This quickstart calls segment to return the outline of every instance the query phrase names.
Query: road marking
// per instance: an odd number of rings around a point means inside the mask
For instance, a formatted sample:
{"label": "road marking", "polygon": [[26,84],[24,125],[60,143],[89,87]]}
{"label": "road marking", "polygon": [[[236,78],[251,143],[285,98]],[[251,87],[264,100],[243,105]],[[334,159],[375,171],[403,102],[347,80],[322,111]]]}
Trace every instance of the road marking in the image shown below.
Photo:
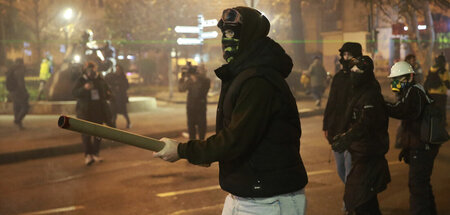
{"label": "road marking", "polygon": [[53,180],[49,180],[48,183],[55,183],[67,181],[74,179],[82,178],[85,175],[80,174],[78,175],[69,176],[62,178]]}
{"label": "road marking", "polygon": [[[220,186],[218,185],[214,185],[216,186],[211,186],[207,187],[183,190],[178,191],[161,193],[155,194],[159,197],[167,197],[185,194],[192,193],[194,193],[206,191],[220,189]],[[331,173],[335,172],[335,170],[327,169],[323,170],[313,171],[307,173],[308,176],[311,176],[324,174]],[[387,165],[394,165],[401,164],[401,162],[397,161],[392,161],[387,163],[389,164]]]}
{"label": "road marking", "polygon": [[160,193],[156,195],[159,197],[166,197],[178,195],[190,193],[202,192],[204,191],[220,189],[220,186],[218,185],[214,185],[216,186],[212,186],[206,187],[193,189],[177,191],[173,192]]}
{"label": "road marking", "polygon": [[86,207],[79,205],[81,206],[72,206],[60,208],[51,209],[47,210],[33,212],[20,214],[21,215],[35,215],[50,214],[66,212],[80,210],[84,209]]}
{"label": "road marking", "polygon": [[170,214],[168,215],[178,215],[186,213],[190,213],[197,212],[205,210],[213,209],[218,208],[222,208],[223,206],[223,204],[216,204],[218,205],[207,206],[199,208],[190,209],[177,211]]}

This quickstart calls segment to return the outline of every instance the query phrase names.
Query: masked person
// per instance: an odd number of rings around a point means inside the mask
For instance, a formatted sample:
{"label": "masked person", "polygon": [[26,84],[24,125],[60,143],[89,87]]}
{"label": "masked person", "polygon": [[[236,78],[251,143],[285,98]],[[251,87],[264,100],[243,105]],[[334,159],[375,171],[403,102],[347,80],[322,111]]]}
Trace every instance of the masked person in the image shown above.
{"label": "masked person", "polygon": [[394,64],[388,77],[392,80],[391,85],[392,90],[397,94],[397,103],[387,103],[387,109],[390,116],[394,118],[401,119],[400,145],[402,149],[399,155],[399,161],[404,160],[409,166],[409,180],[408,184],[410,192],[410,214],[415,215],[423,214],[432,215],[437,214],[432,188],[430,183],[430,179],[432,172],[434,160],[439,150],[440,145],[434,144],[428,144],[420,140],[420,131],[421,117],[424,106],[432,101],[426,94],[424,88],[419,84],[415,82],[414,71],[410,64],[402,61]]}
{"label": "masked person", "polygon": [[238,7],[224,10],[218,25],[222,32],[222,41],[223,57],[228,63],[215,70],[216,75],[222,80],[222,85],[217,112],[216,123],[216,134],[203,141],[199,140],[191,140],[186,143],[181,143],[164,137],[165,147],[153,156],[173,162],[183,158],[194,164],[208,164],[219,161],[219,180],[221,188],[230,193],[226,198],[222,214],[236,214],[240,213],[251,214],[304,214],[306,201],[304,191],[307,181],[307,175],[300,154],[300,143],[301,129],[298,111],[295,100],[285,80],[291,72],[293,66],[292,61],[280,45],[268,37],[270,24],[266,17],[253,8],[243,7]]}
{"label": "masked person", "polygon": [[365,214],[376,215],[381,214],[377,198],[377,194],[386,189],[387,185],[390,181],[390,176],[387,161],[385,157],[389,147],[388,124],[388,117],[384,101],[378,81],[375,78],[373,71],[374,67],[371,58],[367,56],[361,56],[363,57],[353,58],[349,65],[350,67],[350,79],[353,92],[349,104],[345,113],[344,123],[342,124],[344,132],[334,137],[332,148],[338,152],[349,151],[352,157],[352,168],[347,178],[345,185],[344,201],[347,211],[351,214]]}
{"label": "masked person", "polygon": [[[84,69],[82,76],[78,80],[72,92],[73,96],[77,99],[76,110],[76,114],[78,118],[92,122],[101,124],[105,123],[110,124],[111,120],[111,116],[109,104],[107,102],[111,96],[111,92],[107,84],[97,71],[95,64],[89,61]],[[82,134],[82,140],[85,147],[85,164],[88,166],[95,162],[99,162],[103,160],[99,155],[101,138]]]}
{"label": "masked person", "polygon": [[443,114],[446,121],[447,90],[450,89],[450,77],[449,72],[445,69],[446,61],[445,56],[441,54],[435,59],[435,63],[430,69],[425,82],[424,85],[425,88],[431,97],[434,101],[436,107],[438,107]]}
{"label": "masked person", "polygon": [[[346,110],[351,98],[352,86],[350,78],[350,63],[353,58],[362,56],[362,48],[359,43],[347,42],[339,49],[340,55],[340,59],[339,61],[343,68],[337,72],[333,77],[323,119],[323,129],[325,136],[331,145],[334,136],[341,133],[345,132],[340,124],[344,121],[344,113]],[[347,176],[350,172],[351,168],[351,155],[347,150],[342,152],[334,152],[338,175],[344,184]]]}

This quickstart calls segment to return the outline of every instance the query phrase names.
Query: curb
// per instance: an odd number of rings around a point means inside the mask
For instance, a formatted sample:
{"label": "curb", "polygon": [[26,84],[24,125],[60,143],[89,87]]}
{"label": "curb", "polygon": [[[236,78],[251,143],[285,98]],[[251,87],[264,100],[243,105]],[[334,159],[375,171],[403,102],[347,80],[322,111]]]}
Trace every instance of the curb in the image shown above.
{"label": "curb", "polygon": [[[37,149],[15,152],[0,154],[0,165],[15,163],[29,160],[60,156],[65,155],[84,152],[84,148],[81,142],[77,143],[63,146],[59,146]],[[150,134],[144,134],[144,136],[149,136],[154,138],[159,139],[163,137],[167,137],[172,138],[179,137],[181,133],[186,131],[186,129],[182,129],[178,130],[170,131]],[[315,116],[323,114],[324,110],[322,109],[303,109],[299,112],[300,118],[303,118]],[[116,142],[109,140],[104,140],[101,145],[101,149],[117,147],[127,145],[122,143]],[[211,132],[215,130],[215,125],[208,125],[207,128],[207,132]]]}

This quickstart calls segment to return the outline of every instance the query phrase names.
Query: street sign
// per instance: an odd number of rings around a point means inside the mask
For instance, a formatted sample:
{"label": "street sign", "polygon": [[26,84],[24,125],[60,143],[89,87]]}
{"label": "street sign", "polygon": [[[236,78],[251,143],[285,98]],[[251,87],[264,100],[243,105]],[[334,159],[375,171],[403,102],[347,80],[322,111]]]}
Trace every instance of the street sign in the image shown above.
{"label": "street sign", "polygon": [[198,27],[199,26],[176,26],[175,28],[175,32],[180,33],[197,33],[197,35],[200,31]]}
{"label": "street sign", "polygon": [[177,44],[180,45],[200,45],[202,44],[203,40],[198,38],[178,38],[177,40]]}
{"label": "street sign", "polygon": [[208,20],[204,20],[202,23],[203,27],[212,27],[217,25],[218,23],[217,19],[212,19]]}
{"label": "street sign", "polygon": [[210,32],[203,32],[200,37],[203,39],[208,39],[217,38],[218,34],[218,32],[216,31],[212,31]]}

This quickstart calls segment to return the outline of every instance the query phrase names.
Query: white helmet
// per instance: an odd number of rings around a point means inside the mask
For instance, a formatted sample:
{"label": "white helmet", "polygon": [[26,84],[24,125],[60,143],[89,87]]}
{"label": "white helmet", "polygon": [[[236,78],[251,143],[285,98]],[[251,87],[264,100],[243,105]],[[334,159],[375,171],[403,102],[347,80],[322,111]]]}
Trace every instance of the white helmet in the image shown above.
{"label": "white helmet", "polygon": [[392,78],[402,76],[408,74],[414,74],[414,71],[411,65],[408,63],[404,61],[401,61],[396,63],[392,66],[390,76],[389,74],[388,78]]}

